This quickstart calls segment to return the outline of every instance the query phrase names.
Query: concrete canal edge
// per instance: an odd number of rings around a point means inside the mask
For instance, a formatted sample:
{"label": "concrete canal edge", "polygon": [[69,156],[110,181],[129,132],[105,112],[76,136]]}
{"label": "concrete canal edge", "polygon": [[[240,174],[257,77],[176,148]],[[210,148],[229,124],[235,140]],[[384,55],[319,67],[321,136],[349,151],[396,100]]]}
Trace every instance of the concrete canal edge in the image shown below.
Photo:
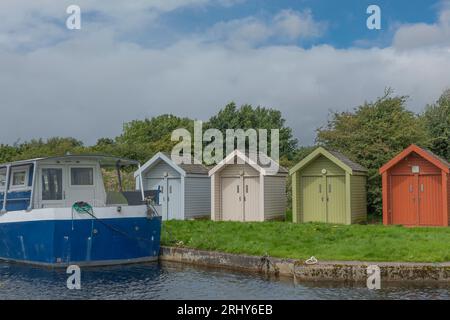
{"label": "concrete canal edge", "polygon": [[303,261],[299,260],[275,258],[266,256],[261,257],[201,250],[186,248],[161,246],[160,261],[165,262],[175,262],[201,266],[221,268],[267,274],[293,277],[298,281],[346,281],[365,282],[367,278],[367,267],[374,264],[380,268],[382,282],[383,281],[441,282],[450,283],[450,262],[442,263],[420,263],[398,262],[373,262],[351,261],[319,261],[315,264],[307,264]]}

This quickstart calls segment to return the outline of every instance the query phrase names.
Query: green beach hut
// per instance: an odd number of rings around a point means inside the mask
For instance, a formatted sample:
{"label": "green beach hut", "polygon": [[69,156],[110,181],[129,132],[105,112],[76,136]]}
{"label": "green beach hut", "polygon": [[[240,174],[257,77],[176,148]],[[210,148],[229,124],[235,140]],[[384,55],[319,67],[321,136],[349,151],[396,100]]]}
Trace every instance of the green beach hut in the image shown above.
{"label": "green beach hut", "polygon": [[366,189],[367,179],[367,169],[349,159],[342,154],[338,152],[326,150],[325,148],[319,147],[296,165],[289,171],[292,178],[292,199],[293,221],[301,223],[304,222],[321,222],[345,224],[364,223],[367,219],[367,193]]}

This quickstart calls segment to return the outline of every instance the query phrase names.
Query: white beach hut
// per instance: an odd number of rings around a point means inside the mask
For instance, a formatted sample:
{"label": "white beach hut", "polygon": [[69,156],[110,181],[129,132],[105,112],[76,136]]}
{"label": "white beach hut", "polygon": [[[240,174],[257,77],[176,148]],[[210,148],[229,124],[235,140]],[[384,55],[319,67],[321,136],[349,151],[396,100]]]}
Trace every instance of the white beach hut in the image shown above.
{"label": "white beach hut", "polygon": [[[222,161],[209,171],[209,175],[211,178],[211,220],[218,220],[249,221],[285,220],[286,200],[286,183],[288,171],[284,168],[275,163],[276,162],[265,155],[264,163],[271,163],[268,167],[254,161],[245,154],[236,149],[231,153]],[[268,168],[274,167],[279,168],[274,172]],[[237,158],[241,160],[239,164]]]}
{"label": "white beach hut", "polygon": [[[156,208],[164,220],[178,219],[176,220],[196,219],[210,216],[211,212],[210,207],[211,203],[210,180],[207,167],[200,164],[177,164],[171,160],[169,155],[159,152],[148,161],[141,167],[144,190],[159,190],[160,192]],[[134,175],[136,182],[136,189],[140,189],[139,171],[136,171]]]}

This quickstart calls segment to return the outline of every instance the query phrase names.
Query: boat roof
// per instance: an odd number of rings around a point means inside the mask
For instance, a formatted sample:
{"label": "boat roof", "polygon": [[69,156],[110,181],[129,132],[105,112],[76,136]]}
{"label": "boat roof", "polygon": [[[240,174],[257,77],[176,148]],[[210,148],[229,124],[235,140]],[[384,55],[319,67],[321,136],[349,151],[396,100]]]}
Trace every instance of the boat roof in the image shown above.
{"label": "boat roof", "polygon": [[115,167],[118,163],[120,166],[135,165],[139,165],[139,161],[124,158],[107,155],[95,154],[81,154],[79,155],[72,155],[56,156],[37,158],[25,160],[21,160],[0,164],[0,167],[5,167],[10,165],[15,166],[23,165],[50,160],[61,161],[86,160],[91,160],[99,162],[101,166],[108,167],[108,166]]}

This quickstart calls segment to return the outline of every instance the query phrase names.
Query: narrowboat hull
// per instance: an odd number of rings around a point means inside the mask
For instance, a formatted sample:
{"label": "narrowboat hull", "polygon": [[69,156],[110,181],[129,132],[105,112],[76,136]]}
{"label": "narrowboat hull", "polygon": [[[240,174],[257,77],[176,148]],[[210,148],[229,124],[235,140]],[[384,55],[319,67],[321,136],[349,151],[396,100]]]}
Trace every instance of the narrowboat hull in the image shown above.
{"label": "narrowboat hull", "polygon": [[54,267],[72,265],[106,265],[123,264],[157,260],[159,254],[161,222],[161,217],[148,217],[145,206],[126,206],[122,207],[106,207],[94,208],[94,217],[87,214],[73,212],[72,208],[51,208],[37,209],[29,211],[13,211],[0,215],[0,259],[5,260]]}

